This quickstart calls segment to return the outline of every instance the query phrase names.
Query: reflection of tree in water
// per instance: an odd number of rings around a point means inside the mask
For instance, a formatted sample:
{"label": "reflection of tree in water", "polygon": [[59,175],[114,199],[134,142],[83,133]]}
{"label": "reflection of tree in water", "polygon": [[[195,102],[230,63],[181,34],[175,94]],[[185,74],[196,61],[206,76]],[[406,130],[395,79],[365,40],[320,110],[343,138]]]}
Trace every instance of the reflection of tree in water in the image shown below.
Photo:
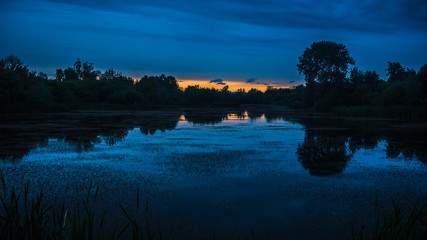
{"label": "reflection of tree in water", "polygon": [[267,122],[271,122],[285,120],[287,116],[284,116],[277,112],[266,112],[265,114],[265,118]]}
{"label": "reflection of tree in water", "polygon": [[94,149],[94,144],[100,143],[101,139],[96,135],[95,136],[89,135],[76,135],[75,133],[68,135],[67,135],[63,138],[64,142],[68,143],[70,146],[74,146],[77,153],[79,153],[91,151]]}
{"label": "reflection of tree in water", "polygon": [[107,126],[97,127],[93,126],[91,127],[87,127],[84,131],[78,130],[73,130],[64,132],[59,135],[63,136],[57,139],[61,139],[68,144],[75,147],[75,151],[79,153],[84,152],[92,151],[94,149],[94,145],[101,143],[103,140],[107,145],[112,146],[124,140],[124,139],[128,134],[129,130],[131,130],[135,127],[132,125],[130,126],[121,126],[117,127],[113,126]]}
{"label": "reflection of tree in water", "polygon": [[227,120],[229,116],[235,117],[240,120],[244,120],[246,117],[246,111],[235,111],[237,112],[232,112],[227,115]]}
{"label": "reflection of tree in water", "polygon": [[346,148],[345,139],[332,137],[319,134],[317,135],[308,130],[307,129],[305,136],[304,143],[299,145],[297,149],[298,159],[305,169],[309,171],[312,176],[329,176],[343,172],[346,166],[348,161],[352,158],[352,154],[348,154]]}
{"label": "reflection of tree in water", "polygon": [[299,145],[297,153],[299,156],[299,160],[305,168],[309,170],[312,175],[317,175],[322,174],[327,175],[329,170],[330,175],[343,171],[347,163],[355,152],[361,149],[375,149],[380,141],[386,141],[386,147],[385,152],[387,158],[396,158],[402,155],[406,160],[416,159],[427,165],[427,146],[425,138],[427,135],[427,128],[414,125],[412,126],[399,128],[398,126],[391,125],[393,122],[374,120],[341,119],[337,118],[309,116],[290,114],[286,111],[281,113],[276,111],[264,113],[267,121],[283,120],[297,123],[303,125],[306,130],[306,136],[303,144]]}
{"label": "reflection of tree in water", "polygon": [[154,116],[144,117],[138,120],[138,125],[140,129],[140,132],[146,135],[151,135],[155,134],[156,131],[161,130],[159,131],[164,132],[167,130],[171,130],[175,129],[178,123],[180,118],[180,114],[162,114],[162,116]]}
{"label": "reflection of tree in water", "polygon": [[21,131],[16,131],[13,129],[1,129],[0,146],[0,160],[12,161],[16,161],[21,159],[27,155],[33,149],[40,147],[47,146],[49,140],[43,136],[36,134],[31,134],[35,130],[33,129],[26,131],[25,129]]}
{"label": "reflection of tree in water", "polygon": [[[351,158],[352,154],[361,149],[373,149],[378,146],[379,141],[386,141],[386,157],[393,158],[401,156],[407,159],[417,159],[427,165],[427,146],[425,138],[427,131],[427,127],[420,127],[416,128],[412,126],[398,128],[389,122],[340,119],[307,115],[303,112],[292,112],[275,108],[257,108],[247,108],[247,115],[252,119],[260,118],[264,114],[267,121],[282,120],[300,124],[306,129],[306,135],[304,143],[299,146],[298,151],[300,161],[310,172],[327,174],[329,168],[329,174],[337,173],[343,170],[346,162]],[[110,146],[124,140],[130,130],[139,127],[142,134],[153,134],[158,131],[174,130],[180,118],[181,112],[138,112],[127,114],[119,113],[91,113],[69,114],[33,117],[27,116],[25,118],[18,116],[14,119],[5,116],[0,119],[0,129],[2,137],[0,139],[0,159],[11,161],[19,160],[25,156],[33,149],[47,145],[49,139],[57,139],[75,147],[75,151],[80,152],[93,150],[94,145],[103,141]],[[188,122],[195,124],[215,124],[229,118],[244,119],[246,115],[243,109],[215,109],[211,110],[185,110],[185,117]],[[323,159],[332,159],[327,162]]]}
{"label": "reflection of tree in water", "polygon": [[0,138],[0,160],[13,161],[19,160],[31,152],[30,151],[39,147],[47,146],[49,139],[57,139],[73,147],[75,151],[79,153],[93,150],[95,145],[103,141],[110,146],[124,140],[130,130],[139,127],[144,134],[153,133],[158,130],[162,131],[175,129],[181,113],[167,113],[167,114],[152,112],[154,113],[135,113],[135,115],[127,115],[120,113],[108,113],[113,116],[103,113],[96,113],[61,115],[42,119],[38,118],[0,119],[0,126],[7,126],[0,129],[3,137]]}
{"label": "reflection of tree in water", "polygon": [[349,138],[348,143],[350,150],[353,153],[361,149],[373,149],[378,146],[378,141],[380,141],[380,138],[372,135],[370,135],[370,137],[354,136]]}
{"label": "reflection of tree in water", "polygon": [[263,111],[252,111],[248,110],[248,117],[252,120],[256,120],[261,118],[264,113]]}
{"label": "reflection of tree in water", "polygon": [[194,124],[211,125],[218,124],[225,120],[235,119],[244,120],[246,117],[246,112],[242,109],[237,110],[233,110],[213,109],[215,110],[205,111],[186,111],[185,114],[185,119],[190,123]]}
{"label": "reflection of tree in water", "polygon": [[248,109],[247,112],[248,113],[248,117],[252,120],[256,120],[261,118],[264,113],[264,110],[258,109]]}
{"label": "reflection of tree in water", "polygon": [[411,132],[404,134],[397,134],[387,136],[386,141],[387,141],[386,154],[387,158],[397,158],[401,156],[408,160],[413,159],[414,157],[424,164],[427,164],[427,146],[425,138],[427,135],[427,131],[421,132],[423,131],[415,133]]}
{"label": "reflection of tree in water", "polygon": [[124,140],[124,139],[128,134],[128,130],[122,130],[124,131],[119,131],[111,133],[111,134],[106,136],[102,136],[102,138],[105,142],[107,144],[110,146],[112,146]]}
{"label": "reflection of tree in water", "polygon": [[74,124],[70,124],[65,128],[69,130],[62,130],[54,135],[59,135],[58,139],[62,139],[65,143],[75,147],[75,151],[79,153],[84,152],[92,151],[95,145],[100,143],[104,140],[107,145],[111,146],[123,140],[127,135],[129,131],[134,128],[134,124],[129,120],[129,116],[122,115],[124,116],[85,116],[78,118]]}
{"label": "reflection of tree in water", "polygon": [[208,111],[210,112],[204,111],[186,111],[185,114],[185,118],[189,123],[196,124],[204,124],[206,125],[211,124],[211,125],[220,123],[227,118],[228,113],[229,115],[229,111],[219,110],[215,110],[217,111]]}

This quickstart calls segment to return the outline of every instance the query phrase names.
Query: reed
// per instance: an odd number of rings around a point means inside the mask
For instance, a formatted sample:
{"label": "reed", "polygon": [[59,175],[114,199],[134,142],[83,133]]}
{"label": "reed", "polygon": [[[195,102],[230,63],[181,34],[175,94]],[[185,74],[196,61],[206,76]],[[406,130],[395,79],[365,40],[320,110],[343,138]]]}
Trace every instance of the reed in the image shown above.
{"label": "reed", "polygon": [[379,211],[378,194],[376,194],[374,206],[374,213],[375,219],[374,224],[368,227],[364,224],[361,225],[359,230],[357,232],[353,226],[352,231],[352,239],[355,240],[357,239],[364,240],[370,239],[375,240],[394,240],[427,239],[427,196],[419,199],[411,206],[406,208],[398,201],[391,199],[392,203],[392,208],[388,211]]}
{"label": "reed", "polygon": [[46,239],[69,239],[73,240],[118,239],[151,240],[157,240],[170,239],[178,225],[164,236],[161,230],[155,230],[151,224],[151,210],[147,201],[143,210],[140,206],[142,201],[140,195],[139,190],[137,190],[136,211],[126,209],[123,205],[120,204],[120,209],[123,215],[126,220],[124,224],[117,224],[117,219],[109,219],[116,222],[112,224],[110,222],[108,226],[114,226],[110,229],[106,229],[107,215],[107,211],[97,209],[97,200],[99,191],[99,187],[94,187],[91,182],[86,193],[81,200],[74,204],[73,208],[67,208],[64,200],[55,199],[52,204],[47,202],[43,188],[42,187],[35,197],[30,197],[30,182],[28,181],[21,192],[14,186],[7,186],[4,175],[0,173],[2,191],[0,197],[1,204],[0,217],[0,233],[1,239],[8,240],[23,239],[39,240]]}
{"label": "reed", "polygon": [[[130,210],[120,203],[118,211],[123,214],[124,224],[118,225],[118,215],[108,219],[106,210],[98,210],[97,205],[99,187],[94,187],[91,182],[86,193],[72,208],[68,208],[63,200],[54,199],[53,203],[47,203],[43,187],[35,195],[30,195],[30,184],[28,180],[21,191],[14,186],[7,186],[4,176],[0,173],[1,183],[0,200],[1,204],[0,215],[0,233],[1,239],[8,240],[23,239],[39,240],[50,239],[80,240],[111,239],[155,240],[172,239],[179,225],[177,224],[165,234],[160,229],[155,229],[152,224],[152,212],[148,200],[141,206],[142,200],[138,189],[135,201],[135,207]],[[392,199],[392,207],[390,211],[379,210],[378,194],[376,194],[374,205],[374,223],[369,225],[363,224],[357,230],[353,225],[351,235],[352,239],[368,240],[366,239],[379,240],[427,239],[427,196],[419,199],[412,205],[406,208],[398,201]],[[251,228],[249,239],[256,239],[255,231]],[[216,240],[216,235],[214,230],[212,238]],[[105,224],[109,221],[116,221],[112,223]]]}

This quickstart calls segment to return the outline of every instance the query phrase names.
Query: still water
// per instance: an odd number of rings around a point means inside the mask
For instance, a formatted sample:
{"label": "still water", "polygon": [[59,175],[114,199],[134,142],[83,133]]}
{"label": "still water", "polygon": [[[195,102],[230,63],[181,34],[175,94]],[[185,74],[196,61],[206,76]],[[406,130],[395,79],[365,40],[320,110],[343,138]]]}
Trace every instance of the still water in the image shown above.
{"label": "still water", "polygon": [[116,209],[118,204],[131,205],[139,188],[150,203],[156,223],[160,226],[171,226],[179,222],[177,236],[184,238],[211,238],[213,232],[219,237],[249,238],[252,228],[257,236],[279,239],[324,238],[348,238],[352,227],[371,220],[376,192],[384,208],[388,206],[392,197],[409,204],[427,193],[427,125],[419,123],[408,123],[396,120],[361,118],[338,118],[275,107],[249,106],[236,109],[189,109],[166,111],[111,112],[77,112],[64,114],[4,115],[0,116],[0,168],[8,183],[22,186],[28,178],[35,187],[44,186],[49,198],[60,197],[70,201],[77,200],[91,182],[101,187],[101,205],[106,209]]}

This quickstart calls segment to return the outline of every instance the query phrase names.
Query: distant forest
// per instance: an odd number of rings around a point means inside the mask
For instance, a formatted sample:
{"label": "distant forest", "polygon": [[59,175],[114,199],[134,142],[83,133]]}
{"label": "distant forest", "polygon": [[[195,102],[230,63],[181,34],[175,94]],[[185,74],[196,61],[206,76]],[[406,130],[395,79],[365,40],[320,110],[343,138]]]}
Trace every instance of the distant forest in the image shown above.
{"label": "distant forest", "polygon": [[173,76],[145,76],[136,81],[112,69],[102,72],[94,69],[94,64],[77,60],[73,66],[56,70],[56,79],[50,79],[42,72],[31,71],[18,57],[11,55],[0,60],[0,113],[29,112],[53,112],[83,109],[136,109],[161,108],[179,106],[230,106],[244,104],[273,104],[332,113],[343,116],[361,116],[390,117],[414,120],[427,120],[427,64],[416,70],[404,67],[398,62],[388,62],[386,79],[381,79],[375,71],[362,71],[355,67],[355,61],[343,44],[327,41],[314,42],[300,57],[297,66],[299,73],[305,76],[305,85],[300,85],[286,89],[267,86],[265,93],[253,88],[248,91],[240,89],[236,92],[230,92],[227,85],[221,89],[203,88],[196,85],[181,89]]}

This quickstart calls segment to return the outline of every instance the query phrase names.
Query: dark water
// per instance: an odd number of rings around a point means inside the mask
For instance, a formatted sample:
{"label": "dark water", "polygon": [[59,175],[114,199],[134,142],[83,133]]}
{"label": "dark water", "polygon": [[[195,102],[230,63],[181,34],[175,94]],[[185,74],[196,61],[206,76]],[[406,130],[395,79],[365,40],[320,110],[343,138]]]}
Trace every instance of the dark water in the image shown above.
{"label": "dark water", "polygon": [[191,109],[168,111],[115,112],[84,112],[47,115],[1,115],[0,120],[0,168],[9,184],[22,185],[28,178],[36,186],[43,186],[50,195],[72,199],[85,189],[91,181],[100,186],[103,194],[100,200],[106,209],[112,208],[119,203],[133,202],[135,189],[141,189],[145,198],[150,200],[157,224],[168,226],[180,221],[178,236],[196,238],[211,236],[214,230],[220,237],[249,237],[251,228],[261,237],[282,238],[341,238],[349,236],[351,225],[369,220],[373,213],[373,203],[377,192],[385,208],[392,196],[410,205],[419,196],[427,194],[427,125],[410,123],[395,120],[335,118],[324,115],[316,115],[274,107],[251,107],[232,109]]}

